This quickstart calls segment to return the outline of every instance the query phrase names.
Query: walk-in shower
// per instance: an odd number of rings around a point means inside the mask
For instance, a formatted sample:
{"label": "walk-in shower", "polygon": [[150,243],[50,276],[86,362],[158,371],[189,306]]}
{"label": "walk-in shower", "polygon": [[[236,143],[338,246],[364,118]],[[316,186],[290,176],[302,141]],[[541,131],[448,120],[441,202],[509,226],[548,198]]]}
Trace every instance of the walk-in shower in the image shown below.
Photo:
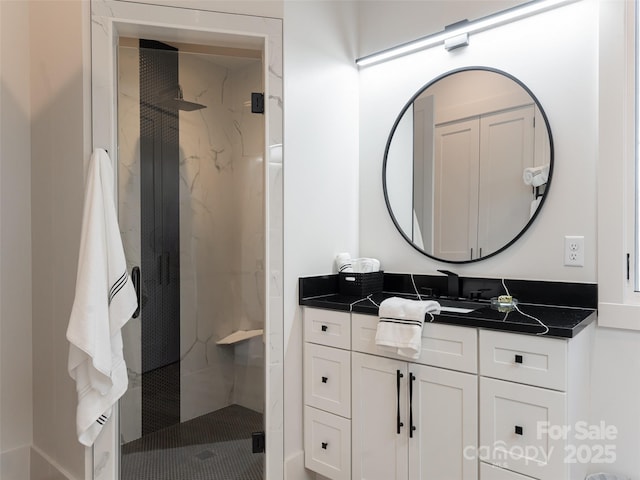
{"label": "walk-in shower", "polygon": [[183,111],[196,111],[207,107],[201,104],[185,100],[182,88],[179,84],[173,88],[169,87],[168,91],[160,94],[155,102],[156,106]]}
{"label": "walk-in shower", "polygon": [[223,54],[213,47],[121,38],[118,53],[118,189],[119,219],[129,268],[141,267],[141,312],[123,330],[125,359],[129,370],[129,389],[120,402],[121,480],[195,480],[202,479],[257,480],[263,478],[263,454],[252,452],[263,428],[265,376],[264,366],[265,272],[264,116],[251,112],[251,93],[264,91],[261,51],[242,50],[240,55]]}

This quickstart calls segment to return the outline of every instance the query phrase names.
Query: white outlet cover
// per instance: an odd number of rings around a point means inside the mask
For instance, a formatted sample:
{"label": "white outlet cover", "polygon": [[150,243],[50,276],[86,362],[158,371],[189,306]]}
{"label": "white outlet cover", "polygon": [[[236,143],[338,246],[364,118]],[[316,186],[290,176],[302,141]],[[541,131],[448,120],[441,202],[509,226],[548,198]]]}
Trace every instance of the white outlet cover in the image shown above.
{"label": "white outlet cover", "polygon": [[564,247],[564,265],[574,267],[584,267],[584,236],[565,236]]}

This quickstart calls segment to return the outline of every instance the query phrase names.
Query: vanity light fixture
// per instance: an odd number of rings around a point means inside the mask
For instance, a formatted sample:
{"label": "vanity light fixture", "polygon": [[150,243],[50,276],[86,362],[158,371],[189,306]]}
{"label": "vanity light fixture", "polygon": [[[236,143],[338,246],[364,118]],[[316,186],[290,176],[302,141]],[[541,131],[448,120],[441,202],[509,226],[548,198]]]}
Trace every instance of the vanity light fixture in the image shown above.
{"label": "vanity light fixture", "polygon": [[[469,44],[469,35],[467,31],[465,31],[462,33],[456,34],[444,40],[444,46],[447,51],[466,46]],[[449,25],[445,27],[445,33],[457,32],[461,30],[470,22],[466,19],[459,22]]]}
{"label": "vanity light fixture", "polygon": [[469,34],[478,32],[567,4],[578,0],[533,0],[523,4],[471,21],[462,21],[449,26],[442,31],[419,38],[415,40],[356,59],[356,64],[360,67],[364,67],[431,47],[443,43],[448,50],[467,45]]}

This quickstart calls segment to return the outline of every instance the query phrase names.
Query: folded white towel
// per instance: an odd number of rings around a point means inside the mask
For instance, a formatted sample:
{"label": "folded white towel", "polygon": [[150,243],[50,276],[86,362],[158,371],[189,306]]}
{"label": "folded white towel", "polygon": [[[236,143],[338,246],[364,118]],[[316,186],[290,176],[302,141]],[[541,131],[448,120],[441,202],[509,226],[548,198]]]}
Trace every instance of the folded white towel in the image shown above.
{"label": "folded white towel", "polygon": [[351,262],[354,273],[367,273],[378,272],[380,269],[380,260],[373,258],[357,258],[352,260]]}
{"label": "folded white towel", "polygon": [[350,273],[354,272],[352,265],[351,257],[349,253],[341,253],[336,256],[335,260],[337,271],[340,273]]}
{"label": "folded white towel", "polygon": [[400,355],[413,359],[420,358],[422,330],[426,314],[440,314],[440,304],[435,301],[417,301],[394,297],[382,301],[379,308],[379,320],[375,339],[376,345],[387,348],[392,348]]}
{"label": "folded white towel", "polygon": [[523,174],[523,180],[526,185],[530,185],[534,187],[538,187],[542,185],[547,183],[550,168],[549,164],[538,167],[529,167],[524,169]]}
{"label": "folded white towel", "polygon": [[91,157],[87,175],[75,296],[66,336],[70,343],[68,363],[69,374],[76,382],[78,401],[76,420],[79,442],[86,446],[92,445],[111,413],[112,407],[127,389],[128,383],[126,366],[123,358],[121,329],[137,308],[136,294],[127,270],[113,196],[114,177],[109,158],[105,150],[96,149]]}

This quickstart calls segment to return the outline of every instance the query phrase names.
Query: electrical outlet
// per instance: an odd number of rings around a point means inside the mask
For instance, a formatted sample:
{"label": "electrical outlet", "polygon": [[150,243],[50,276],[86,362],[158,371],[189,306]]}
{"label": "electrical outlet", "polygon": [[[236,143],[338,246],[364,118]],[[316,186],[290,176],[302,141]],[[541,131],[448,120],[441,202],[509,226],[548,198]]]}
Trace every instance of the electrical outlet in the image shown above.
{"label": "electrical outlet", "polygon": [[584,236],[565,236],[564,249],[564,266],[584,267]]}

